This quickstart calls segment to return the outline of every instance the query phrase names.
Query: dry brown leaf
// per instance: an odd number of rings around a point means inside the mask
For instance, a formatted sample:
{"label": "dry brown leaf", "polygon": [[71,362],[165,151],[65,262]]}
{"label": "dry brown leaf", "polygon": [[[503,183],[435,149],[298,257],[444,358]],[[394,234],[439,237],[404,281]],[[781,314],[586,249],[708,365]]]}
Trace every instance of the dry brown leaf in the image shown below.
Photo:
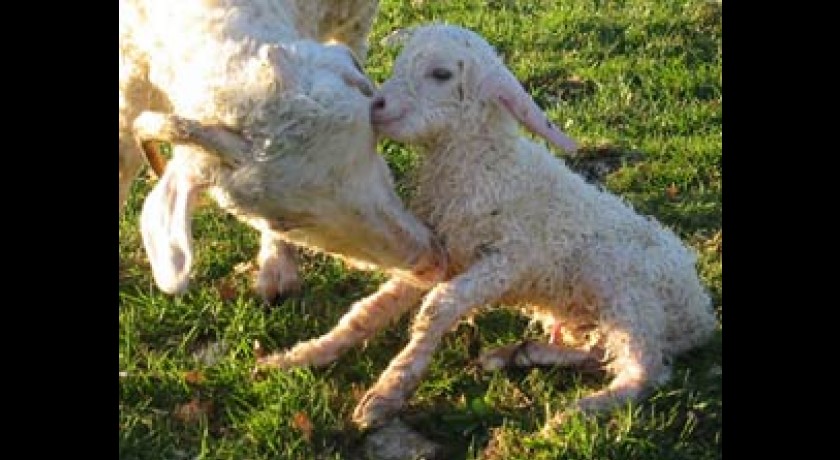
{"label": "dry brown leaf", "polygon": [[201,371],[193,370],[195,371],[188,371],[184,372],[184,378],[187,383],[198,385],[204,382],[205,378]]}
{"label": "dry brown leaf", "polygon": [[223,279],[217,283],[217,290],[219,294],[220,299],[226,301],[230,301],[236,299],[238,294],[238,291],[235,284],[228,280]]}
{"label": "dry brown leaf", "polygon": [[178,420],[184,423],[193,423],[208,415],[212,409],[213,401],[201,401],[197,398],[194,399],[184,404],[176,406],[173,412],[173,417]]}
{"label": "dry brown leaf", "polygon": [[671,183],[666,189],[666,195],[671,199],[675,199],[679,193],[679,189],[677,187],[674,183]]}
{"label": "dry brown leaf", "polygon": [[304,438],[308,442],[312,441],[311,440],[313,430],[313,426],[311,421],[306,413],[302,411],[298,411],[300,412],[295,413],[292,419],[292,426],[296,429],[301,432]]}

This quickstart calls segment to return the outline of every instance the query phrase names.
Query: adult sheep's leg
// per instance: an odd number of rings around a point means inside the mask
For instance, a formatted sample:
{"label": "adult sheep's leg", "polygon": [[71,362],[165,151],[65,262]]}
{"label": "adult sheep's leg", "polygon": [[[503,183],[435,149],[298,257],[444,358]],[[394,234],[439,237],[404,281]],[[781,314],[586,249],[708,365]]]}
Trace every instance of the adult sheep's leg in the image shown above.
{"label": "adult sheep's leg", "polygon": [[278,238],[272,230],[261,230],[261,242],[258,257],[258,271],[255,285],[255,289],[265,303],[272,303],[280,296],[300,289],[301,283],[298,272],[294,247]]}
{"label": "adult sheep's leg", "polygon": [[368,338],[418,303],[424,291],[405,282],[398,278],[392,278],[380,287],[377,292],[355,303],[347,314],[343,316],[336,327],[320,337],[295,345],[292,349],[267,356],[258,360],[258,366],[284,369],[299,366],[323,366],[332,362],[346,350]]}
{"label": "adult sheep's leg", "polygon": [[511,285],[514,277],[507,259],[499,253],[481,260],[465,272],[448,282],[440,284],[427,295],[414,322],[410,342],[391,363],[375,384],[364,396],[354,411],[353,419],[360,427],[365,428],[379,425],[401,408],[407,398],[419,384],[443,335],[472,308],[498,299]]}

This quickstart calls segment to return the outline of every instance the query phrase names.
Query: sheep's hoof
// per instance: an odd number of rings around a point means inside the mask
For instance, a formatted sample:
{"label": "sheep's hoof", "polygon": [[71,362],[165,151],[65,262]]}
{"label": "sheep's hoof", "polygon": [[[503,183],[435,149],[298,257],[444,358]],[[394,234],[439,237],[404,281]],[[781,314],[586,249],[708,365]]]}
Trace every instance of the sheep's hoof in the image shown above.
{"label": "sheep's hoof", "polygon": [[254,289],[265,305],[277,305],[281,303],[289,297],[301,291],[302,283],[296,271],[292,270],[282,271],[276,267],[270,268],[264,268],[257,273]]}
{"label": "sheep's hoof", "polygon": [[365,431],[380,427],[394,416],[399,411],[403,404],[402,398],[397,397],[393,398],[385,397],[372,389],[367,392],[355,409],[353,415],[353,422],[358,426],[360,430]]}
{"label": "sheep's hoof", "polygon": [[300,292],[302,288],[302,284],[300,280],[296,278],[291,280],[286,279],[278,282],[266,283],[268,284],[259,283],[255,286],[255,290],[263,302],[266,306],[280,305],[286,300]]}

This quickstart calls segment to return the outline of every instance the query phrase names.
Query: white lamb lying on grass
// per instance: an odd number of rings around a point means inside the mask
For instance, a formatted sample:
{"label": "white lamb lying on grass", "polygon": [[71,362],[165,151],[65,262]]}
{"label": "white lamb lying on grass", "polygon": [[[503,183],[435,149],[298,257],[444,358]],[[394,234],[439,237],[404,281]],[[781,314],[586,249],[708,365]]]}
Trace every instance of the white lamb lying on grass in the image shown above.
{"label": "white lamb lying on grass", "polygon": [[324,45],[316,40],[333,38],[349,42],[361,53],[378,4],[376,0],[120,0],[120,205],[143,157],[140,148],[155,140],[174,142],[173,158],[144,202],[141,218],[142,237],[157,285],[166,293],[183,293],[189,282],[192,254],[190,219],[196,199],[203,190],[209,190],[220,206],[261,232],[257,290],[267,302],[297,282],[297,272],[286,242],[341,256],[359,266],[380,267],[421,283],[438,279],[446,264],[428,229],[406,210],[396,194],[387,164],[375,151],[375,138],[368,115],[372,86],[349,48],[341,44]]}
{"label": "white lamb lying on grass", "polygon": [[[694,254],[666,227],[637,213],[620,198],[585,182],[544,146],[521,135],[517,121],[566,150],[575,150],[575,143],[554,127],[482,36],[461,28],[434,24],[409,30],[407,43],[395,63],[393,76],[379,88],[372,106],[372,120],[382,135],[414,145],[422,157],[411,209],[432,227],[444,243],[449,257],[449,276],[426,294],[394,278],[369,299],[359,303],[350,315],[366,316],[356,310],[362,305],[377,312],[377,326],[386,323],[381,314],[398,315],[422,297],[422,305],[414,321],[411,338],[355,409],[354,420],[362,427],[376,426],[395,414],[418,386],[443,335],[474,308],[488,304],[521,306],[551,332],[548,343],[526,342],[488,352],[480,360],[490,370],[507,365],[591,365],[593,360],[602,361],[612,379],[606,388],[578,400],[572,408],[596,412],[640,397],[644,391],[669,379],[671,357],[705,342],[717,327],[710,300],[697,275]],[[263,363],[280,367],[308,364],[322,365],[361,338],[342,322],[335,330],[318,339],[298,345],[289,352],[264,358]]]}

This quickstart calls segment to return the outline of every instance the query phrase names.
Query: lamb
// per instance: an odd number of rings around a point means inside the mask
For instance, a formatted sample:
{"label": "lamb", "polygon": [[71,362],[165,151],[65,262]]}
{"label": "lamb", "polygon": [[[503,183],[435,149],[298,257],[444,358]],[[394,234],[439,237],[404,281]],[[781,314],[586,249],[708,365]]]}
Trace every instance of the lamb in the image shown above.
{"label": "lamb", "polygon": [[[456,26],[432,23],[403,33],[407,43],[395,62],[393,74],[378,90],[370,108],[373,122],[380,135],[416,146],[421,159],[410,209],[431,226],[444,243],[450,260],[446,279],[427,292],[392,278],[381,290],[355,306],[399,314],[422,297],[422,303],[412,325],[411,339],[354,409],[353,420],[362,427],[375,427],[397,412],[419,384],[443,335],[474,308],[486,305],[519,306],[550,334],[547,342],[525,342],[485,352],[479,359],[487,370],[512,365],[602,366],[611,380],[606,387],[576,401],[549,424],[554,426],[571,412],[596,413],[642,397],[646,391],[669,380],[671,357],[704,343],[717,327],[710,299],[696,274],[695,256],[674,233],[651,218],[639,215],[622,199],[585,181],[547,148],[519,134],[518,122],[562,149],[573,153],[577,145],[547,118],[486,41],[476,33]],[[260,364],[282,368],[301,365],[319,365],[366,337],[350,337],[343,321],[326,335],[263,359]]]}
{"label": "lamb", "polygon": [[[446,263],[429,230],[406,210],[396,195],[388,166],[376,152],[368,111],[372,86],[350,49],[334,40],[347,40],[364,56],[364,42],[378,2],[235,0],[126,0],[120,2],[120,200],[123,204],[128,186],[142,163],[142,148],[160,140],[174,143],[172,159],[144,203],[141,216],[142,237],[157,285],[166,293],[179,294],[187,288],[192,259],[190,217],[197,195],[208,189],[221,207],[261,232],[257,291],[268,302],[298,281],[288,243],[336,254],[361,268],[382,267],[420,285],[436,279]],[[313,39],[333,39],[325,45]]]}

